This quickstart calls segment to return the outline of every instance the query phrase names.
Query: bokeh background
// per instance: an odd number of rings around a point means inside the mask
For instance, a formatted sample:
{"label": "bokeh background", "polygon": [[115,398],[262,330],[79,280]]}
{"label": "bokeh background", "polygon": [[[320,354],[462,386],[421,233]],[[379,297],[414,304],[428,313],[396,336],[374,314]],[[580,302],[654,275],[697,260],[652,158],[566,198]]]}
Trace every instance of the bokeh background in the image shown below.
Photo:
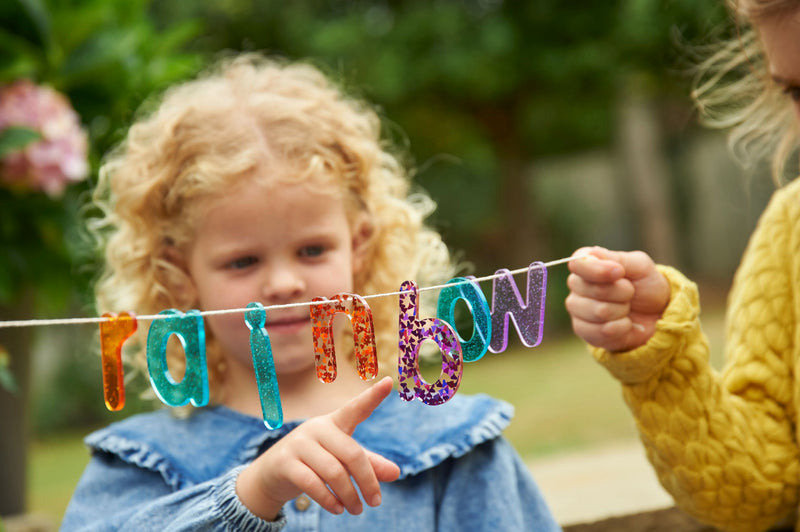
{"label": "bokeh background", "polygon": [[[773,188],[766,166],[738,167],[726,147],[724,135],[701,128],[689,97],[692,67],[705,45],[734,32],[721,0],[522,1],[484,0],[329,1],[207,0],[160,2],[147,0],[6,0],[0,3],[0,85],[6,88],[23,79],[68,97],[87,136],[87,177],[51,194],[0,178],[0,319],[93,316],[90,288],[98,260],[80,225],[102,155],[118,142],[143,101],[177,81],[188,78],[222,54],[254,49],[294,59],[311,59],[351,91],[375,103],[384,117],[387,135],[408,151],[415,182],[432,194],[440,207],[431,220],[476,276],[566,257],[583,244],[646,250],[660,262],[676,265],[701,284],[704,304],[713,314],[721,305],[750,232]],[[108,413],[103,405],[96,326],[0,329],[0,515],[40,511],[57,523],[86,459],[79,437],[93,428],[146,407],[129,390],[129,404],[122,413]],[[571,336],[564,306],[566,266],[550,270],[545,340],[536,350],[512,349],[468,368],[464,389],[495,393],[515,403],[519,418],[509,435],[525,457],[633,434],[614,383],[593,364]],[[0,134],[0,157],[31,145]]]}

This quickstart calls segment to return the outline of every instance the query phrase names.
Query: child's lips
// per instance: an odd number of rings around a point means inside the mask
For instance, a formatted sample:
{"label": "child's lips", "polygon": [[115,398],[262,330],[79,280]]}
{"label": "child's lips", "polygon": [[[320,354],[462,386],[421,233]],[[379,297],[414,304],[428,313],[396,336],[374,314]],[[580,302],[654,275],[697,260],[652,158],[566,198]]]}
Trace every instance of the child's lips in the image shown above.
{"label": "child's lips", "polygon": [[310,317],[306,315],[304,316],[280,318],[267,321],[265,327],[268,333],[292,333],[308,327],[310,323]]}

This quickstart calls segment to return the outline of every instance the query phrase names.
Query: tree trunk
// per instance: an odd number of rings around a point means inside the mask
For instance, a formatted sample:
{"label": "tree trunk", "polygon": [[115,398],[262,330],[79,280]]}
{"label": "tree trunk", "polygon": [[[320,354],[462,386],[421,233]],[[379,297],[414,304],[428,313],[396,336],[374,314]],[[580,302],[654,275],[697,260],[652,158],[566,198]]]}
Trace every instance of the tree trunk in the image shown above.
{"label": "tree trunk", "polygon": [[[0,330],[0,345],[10,354],[10,368],[17,385],[17,390],[12,392],[0,386],[0,517],[24,513],[26,509],[27,484],[26,479],[28,428],[28,402],[30,382],[32,347],[32,328],[5,328]],[[22,297],[20,305],[10,308],[0,308],[0,320],[17,319],[30,316],[31,306],[31,297]]]}
{"label": "tree trunk", "polygon": [[656,115],[653,103],[648,100],[642,89],[634,87],[625,93],[618,108],[619,152],[634,211],[634,222],[639,229],[639,244],[642,249],[650,254],[656,262],[675,265],[677,260],[675,226],[672,207],[673,203],[669,183],[671,177],[664,151],[660,125]]}

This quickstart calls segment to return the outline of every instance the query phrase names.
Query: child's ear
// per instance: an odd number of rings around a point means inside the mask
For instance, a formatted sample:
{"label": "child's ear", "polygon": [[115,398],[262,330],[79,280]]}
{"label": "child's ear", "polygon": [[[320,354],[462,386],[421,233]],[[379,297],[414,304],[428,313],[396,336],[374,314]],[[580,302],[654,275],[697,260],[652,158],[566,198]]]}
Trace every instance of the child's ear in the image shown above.
{"label": "child's ear", "polygon": [[367,213],[361,213],[353,225],[352,236],[353,268],[354,276],[362,273],[367,264],[367,259],[372,246],[371,244],[374,236],[374,226],[371,219]]}
{"label": "child's ear", "polygon": [[162,281],[176,304],[180,307],[188,307],[193,306],[197,298],[197,293],[196,288],[189,272],[187,262],[184,254],[180,252],[174,244],[169,243],[165,243],[159,254],[161,262]]}

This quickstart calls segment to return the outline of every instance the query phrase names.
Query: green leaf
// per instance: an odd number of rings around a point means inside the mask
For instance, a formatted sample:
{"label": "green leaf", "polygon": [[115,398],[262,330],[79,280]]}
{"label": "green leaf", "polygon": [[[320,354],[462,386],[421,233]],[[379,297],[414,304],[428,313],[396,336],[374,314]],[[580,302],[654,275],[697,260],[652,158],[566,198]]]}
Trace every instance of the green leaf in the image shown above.
{"label": "green leaf", "polygon": [[43,44],[49,47],[52,42],[52,36],[50,18],[45,4],[40,0],[18,0],[23,7],[35,25],[39,34]]}
{"label": "green leaf", "polygon": [[26,127],[20,126],[10,126],[0,132],[0,157],[3,157],[12,152],[20,150],[29,144],[42,138],[41,134],[36,131]]}

